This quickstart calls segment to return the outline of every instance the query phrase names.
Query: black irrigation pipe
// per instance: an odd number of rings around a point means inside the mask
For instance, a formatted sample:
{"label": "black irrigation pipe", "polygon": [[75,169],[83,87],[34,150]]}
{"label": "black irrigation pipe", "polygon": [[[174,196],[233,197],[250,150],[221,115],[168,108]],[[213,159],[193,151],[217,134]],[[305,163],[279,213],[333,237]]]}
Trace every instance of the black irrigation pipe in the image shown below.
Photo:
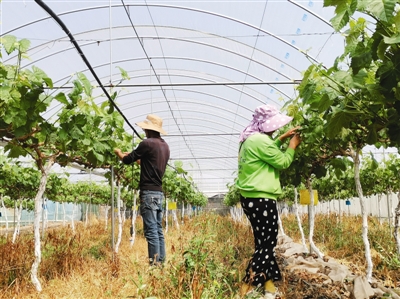
{"label": "black irrigation pipe", "polygon": [[124,119],[129,126],[140,139],[142,138],[135,129],[110,96],[100,80],[95,72],[78,44],[72,34],[66,26],[62,21],[44,2],[40,0],[35,0],[35,2],[47,12],[59,25],[63,29],[70,39],[72,43],[85,63],[88,68],[107,97],[114,107],[120,114]]}
{"label": "black irrigation pipe", "polygon": [[[139,139],[144,140],[138,133],[112,99],[105,88],[95,72],[91,66],[89,62],[71,33],[66,26],[62,21],[44,2],[40,0],[35,0],[35,2],[47,12],[59,25],[63,29],[70,39],[72,43],[87,66],[90,71],[105,94],[114,107],[120,114],[124,119]],[[176,168],[169,164],[168,165],[172,168],[177,172],[178,172]],[[186,181],[190,182],[185,176],[183,173],[183,175]]]}

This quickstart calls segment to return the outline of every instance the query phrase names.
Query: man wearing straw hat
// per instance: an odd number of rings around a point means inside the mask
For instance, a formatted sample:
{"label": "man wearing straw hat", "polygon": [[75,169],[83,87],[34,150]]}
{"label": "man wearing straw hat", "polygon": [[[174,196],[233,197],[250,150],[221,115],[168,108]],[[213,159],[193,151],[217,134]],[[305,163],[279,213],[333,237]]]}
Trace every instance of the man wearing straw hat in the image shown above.
{"label": "man wearing straw hat", "polygon": [[136,124],[144,130],[146,137],[131,153],[123,153],[118,147],[114,151],[124,164],[130,164],[138,160],[141,166],[139,187],[140,191],[140,213],[143,219],[144,234],[148,243],[148,252],[150,265],[158,264],[164,262],[166,257],[164,236],[162,226],[162,219],[163,215],[162,206],[163,199],[162,178],[165,172],[166,166],[170,156],[170,152],[168,144],[160,137],[160,134],[166,135],[167,134],[162,127],[162,119],[155,115],[149,114],[145,120]]}

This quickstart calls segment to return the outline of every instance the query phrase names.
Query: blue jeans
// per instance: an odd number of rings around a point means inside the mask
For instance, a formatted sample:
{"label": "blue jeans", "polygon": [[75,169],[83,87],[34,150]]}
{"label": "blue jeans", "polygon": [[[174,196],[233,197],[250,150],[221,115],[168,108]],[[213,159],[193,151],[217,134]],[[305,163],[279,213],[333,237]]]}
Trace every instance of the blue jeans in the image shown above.
{"label": "blue jeans", "polygon": [[150,265],[151,264],[161,263],[164,262],[166,256],[165,249],[165,243],[162,225],[163,212],[162,207],[162,201],[164,196],[163,192],[155,191],[144,190],[140,192],[140,212],[143,219],[144,230],[144,234],[148,243],[148,253]]}

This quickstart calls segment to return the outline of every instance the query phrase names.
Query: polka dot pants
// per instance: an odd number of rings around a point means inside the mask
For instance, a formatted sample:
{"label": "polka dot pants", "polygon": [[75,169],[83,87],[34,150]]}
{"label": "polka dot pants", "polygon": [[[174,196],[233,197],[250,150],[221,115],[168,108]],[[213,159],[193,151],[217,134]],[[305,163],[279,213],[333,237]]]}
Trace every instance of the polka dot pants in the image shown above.
{"label": "polka dot pants", "polygon": [[276,205],[276,201],[272,199],[262,198],[247,198],[241,197],[241,205],[245,213],[251,224],[253,232],[255,245],[255,251],[250,261],[246,270],[246,274],[242,281],[249,283],[257,287],[263,287],[265,282],[269,280],[277,281],[281,279],[281,274],[277,262],[276,262],[274,249],[277,243],[278,229],[278,215]]}

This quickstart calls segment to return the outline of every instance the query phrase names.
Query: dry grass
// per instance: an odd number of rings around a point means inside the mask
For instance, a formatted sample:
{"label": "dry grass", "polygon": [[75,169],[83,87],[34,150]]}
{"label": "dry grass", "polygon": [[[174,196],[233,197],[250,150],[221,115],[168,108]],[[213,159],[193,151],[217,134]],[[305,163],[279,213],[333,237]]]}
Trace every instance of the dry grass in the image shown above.
{"label": "dry grass", "polygon": [[[366,267],[365,250],[361,235],[362,227],[362,221],[361,217],[348,216],[344,215],[339,218],[336,214],[328,216],[319,214],[315,217],[314,241],[322,252],[326,255],[335,258],[350,267],[355,274],[365,275]],[[369,238],[372,258],[374,267],[373,272],[373,276],[378,279],[384,281],[386,286],[391,287],[400,287],[400,285],[395,285],[395,282],[400,283],[400,260],[396,254],[396,245],[387,223],[380,224],[376,218],[370,217],[368,221]],[[287,231],[284,232],[297,242],[301,242],[301,237],[295,216],[291,215],[283,220],[284,226]],[[302,224],[307,239],[309,228],[307,215],[303,215]]]}
{"label": "dry grass", "polygon": [[[245,267],[253,249],[253,237],[250,227],[233,222],[230,218],[208,214],[185,220],[185,224],[178,229],[170,225],[166,237],[167,261],[163,267],[149,267],[147,261],[147,243],[143,236],[141,218],[136,222],[137,234],[133,248],[129,243],[129,220],[124,225],[122,242],[118,254],[112,254],[110,235],[110,229],[106,231],[102,222],[86,227],[78,223],[75,234],[67,227],[49,230],[42,245],[43,258],[40,270],[40,280],[44,289],[39,295],[30,282],[29,272],[33,259],[33,250],[32,235],[28,233],[21,236],[16,244],[12,245],[9,240],[0,239],[0,298],[163,298],[176,299],[189,298],[193,299],[206,298],[232,298],[236,295]],[[335,216],[323,217],[316,215],[315,242],[325,254],[340,260],[362,274],[365,269],[364,249],[361,239],[361,220],[353,217],[341,219],[340,224]],[[374,277],[384,277],[388,285],[400,280],[398,267],[388,259],[392,244],[389,231],[371,221],[370,234],[371,245],[379,244],[380,250],[374,249]],[[294,217],[283,218],[285,233],[296,240],[300,240],[300,234]],[[308,236],[307,219],[303,218],[303,226]]]}
{"label": "dry grass", "polygon": [[[186,219],[186,223],[178,229],[170,226],[169,231],[166,235],[167,263],[162,267],[149,267],[147,260],[147,243],[143,236],[141,218],[136,222],[138,232],[132,248],[129,243],[129,231],[130,223],[125,222],[123,232],[123,239],[118,254],[112,254],[110,235],[110,230],[105,232],[103,223],[86,227],[81,224],[77,225],[75,234],[68,228],[63,227],[49,231],[42,246],[43,257],[40,269],[40,280],[44,291],[38,294],[30,282],[29,272],[33,259],[32,234],[24,234],[16,244],[27,244],[24,248],[14,253],[21,258],[12,262],[16,265],[21,265],[22,271],[15,277],[13,282],[3,279],[1,287],[0,298],[147,298],[153,296],[161,298],[200,298],[204,288],[210,290],[209,283],[213,284],[218,289],[218,283],[226,285],[222,288],[225,294],[210,298],[229,298],[228,292],[233,294],[237,286],[227,286],[227,284],[237,284],[239,280],[237,261],[243,260],[242,254],[248,256],[252,246],[252,235],[248,234],[249,240],[243,245],[247,247],[244,251],[239,241],[243,232],[250,229],[217,216],[202,216],[195,219]],[[11,250],[9,241],[0,247],[0,254],[5,254]],[[6,263],[11,262],[3,255],[4,264],[0,269],[1,273],[7,273]],[[229,281],[222,282],[225,270],[230,270]],[[212,292],[219,293],[219,289]]]}

